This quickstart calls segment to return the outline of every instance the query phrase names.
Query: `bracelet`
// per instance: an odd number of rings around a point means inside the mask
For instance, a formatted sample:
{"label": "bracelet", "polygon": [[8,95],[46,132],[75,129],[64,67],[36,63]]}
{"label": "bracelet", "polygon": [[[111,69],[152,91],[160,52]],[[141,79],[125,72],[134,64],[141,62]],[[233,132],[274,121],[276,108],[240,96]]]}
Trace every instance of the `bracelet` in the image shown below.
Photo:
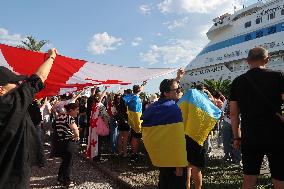
{"label": "bracelet", "polygon": [[53,59],[53,61],[55,61],[55,57],[50,56],[49,58]]}
{"label": "bracelet", "polygon": [[241,140],[241,137],[238,137],[233,139],[234,141],[237,140]]}

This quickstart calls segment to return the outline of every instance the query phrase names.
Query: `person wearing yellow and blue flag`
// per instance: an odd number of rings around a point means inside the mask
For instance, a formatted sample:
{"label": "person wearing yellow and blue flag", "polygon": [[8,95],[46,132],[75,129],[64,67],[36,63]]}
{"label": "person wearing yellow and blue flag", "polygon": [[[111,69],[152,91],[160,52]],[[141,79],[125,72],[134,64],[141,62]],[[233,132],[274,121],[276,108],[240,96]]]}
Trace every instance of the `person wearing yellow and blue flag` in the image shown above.
{"label": "person wearing yellow and blue flag", "polygon": [[188,164],[187,160],[186,143],[183,123],[181,109],[177,106],[176,102],[182,95],[181,88],[176,79],[166,79],[161,82],[160,87],[161,96],[159,100],[150,105],[143,113],[141,119],[143,120],[142,127],[142,136],[144,144],[153,165],[159,167],[159,180],[158,189],[186,189],[186,168]]}
{"label": "person wearing yellow and blue flag", "polygon": [[179,101],[178,104],[182,112],[183,118],[184,127],[186,136],[187,154],[187,158],[189,163],[188,174],[188,180],[187,182],[190,186],[190,180],[191,172],[194,179],[195,189],[202,189],[202,176],[201,169],[205,167],[205,150],[203,147],[204,142],[215,125],[222,115],[222,111],[216,106],[212,103],[208,96],[204,91],[195,89],[189,89],[185,94]]}
{"label": "person wearing yellow and blue flag", "polygon": [[139,141],[142,137],[141,130],[141,124],[142,122],[140,118],[141,118],[142,112],[142,102],[139,96],[139,95],[143,89],[143,87],[146,83],[146,81],[144,81],[142,85],[134,85],[133,88],[133,94],[125,95],[124,100],[127,106],[128,122],[131,128],[131,151],[132,149],[131,161],[137,161],[138,159],[138,154]]}

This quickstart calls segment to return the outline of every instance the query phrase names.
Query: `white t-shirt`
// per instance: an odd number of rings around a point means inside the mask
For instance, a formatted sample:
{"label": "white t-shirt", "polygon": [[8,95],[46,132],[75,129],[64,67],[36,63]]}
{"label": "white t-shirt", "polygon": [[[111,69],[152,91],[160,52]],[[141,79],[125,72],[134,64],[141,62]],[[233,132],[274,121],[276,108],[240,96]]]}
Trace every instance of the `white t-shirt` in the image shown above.
{"label": "white t-shirt", "polygon": [[49,122],[50,115],[50,111],[52,107],[49,102],[46,102],[43,108],[42,113],[42,117],[44,122]]}
{"label": "white t-shirt", "polygon": [[225,102],[223,104],[221,109],[224,113],[224,121],[225,121],[230,124],[231,124],[231,121],[229,113],[230,112],[229,107],[230,109],[228,101],[226,99]]}

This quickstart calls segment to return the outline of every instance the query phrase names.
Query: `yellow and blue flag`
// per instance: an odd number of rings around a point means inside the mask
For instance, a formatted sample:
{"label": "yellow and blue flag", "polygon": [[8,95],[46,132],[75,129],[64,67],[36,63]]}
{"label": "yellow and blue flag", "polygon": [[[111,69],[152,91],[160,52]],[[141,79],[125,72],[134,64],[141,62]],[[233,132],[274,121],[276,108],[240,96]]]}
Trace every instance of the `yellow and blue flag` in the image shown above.
{"label": "yellow and blue flag", "polygon": [[137,133],[141,133],[141,126],[142,120],[140,119],[142,114],[142,103],[140,97],[136,95],[126,95],[124,98],[124,100],[126,103],[128,110],[127,112],[128,116],[128,123],[133,130]]}
{"label": "yellow and blue flag", "polygon": [[186,134],[200,145],[202,146],[208,135],[215,125],[221,116],[223,112],[211,102],[208,97],[205,93],[196,89],[189,89],[185,94],[179,101],[178,104],[182,112],[183,121],[185,129]]}
{"label": "yellow and blue flag", "polygon": [[187,159],[186,146],[185,136],[181,110],[173,100],[161,99],[149,106],[143,113],[141,119],[143,120],[142,127],[142,136],[145,147],[149,155],[153,165],[159,167],[184,167],[188,165]]}

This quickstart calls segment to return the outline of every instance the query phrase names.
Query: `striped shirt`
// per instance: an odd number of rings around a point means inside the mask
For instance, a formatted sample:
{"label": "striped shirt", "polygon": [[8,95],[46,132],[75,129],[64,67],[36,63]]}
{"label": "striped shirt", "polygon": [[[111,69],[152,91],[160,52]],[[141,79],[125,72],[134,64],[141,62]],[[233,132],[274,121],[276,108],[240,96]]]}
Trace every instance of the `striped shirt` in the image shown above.
{"label": "striped shirt", "polygon": [[56,120],[56,131],[58,138],[58,140],[71,140],[73,137],[73,133],[69,126],[71,124],[75,123],[75,119],[71,116],[67,114],[61,114]]}

